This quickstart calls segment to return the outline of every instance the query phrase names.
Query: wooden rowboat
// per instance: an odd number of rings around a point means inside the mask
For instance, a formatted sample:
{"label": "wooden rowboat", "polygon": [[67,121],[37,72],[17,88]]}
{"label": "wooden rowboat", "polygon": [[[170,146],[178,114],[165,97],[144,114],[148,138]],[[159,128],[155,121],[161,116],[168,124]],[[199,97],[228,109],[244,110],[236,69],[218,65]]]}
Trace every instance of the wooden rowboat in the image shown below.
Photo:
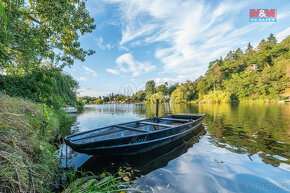
{"label": "wooden rowboat", "polygon": [[95,155],[116,156],[123,156],[134,155],[150,151],[157,148],[179,140],[196,130],[200,127],[204,118],[205,114],[177,114],[169,116],[147,119],[136,121],[100,128],[95,129],[74,134],[65,137],[65,143],[77,152]]}

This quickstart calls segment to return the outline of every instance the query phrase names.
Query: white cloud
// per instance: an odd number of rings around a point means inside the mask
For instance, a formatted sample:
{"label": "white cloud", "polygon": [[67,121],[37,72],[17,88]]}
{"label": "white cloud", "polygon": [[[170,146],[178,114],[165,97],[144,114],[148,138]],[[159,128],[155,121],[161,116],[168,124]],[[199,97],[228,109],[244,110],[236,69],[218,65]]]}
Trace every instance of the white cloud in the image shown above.
{"label": "white cloud", "polygon": [[279,10],[277,14],[277,20],[279,21],[285,18],[289,17],[290,13],[289,7],[287,10],[287,6],[286,8],[285,6],[283,10]]}
{"label": "white cloud", "polygon": [[106,69],[106,71],[115,75],[119,75],[119,71],[115,69]]}
{"label": "white cloud", "polygon": [[76,78],[76,80],[81,81],[88,81],[89,79],[85,77],[78,77],[80,78]]}
{"label": "white cloud", "polygon": [[200,74],[194,73],[192,74],[187,74],[179,75],[175,77],[171,78],[166,77],[162,78],[155,78],[154,81],[155,81],[157,85],[164,84],[166,82],[168,82],[170,84],[178,83],[182,83],[188,80],[192,81],[196,79],[200,76]]}
{"label": "white cloud", "polygon": [[135,61],[133,55],[129,53],[127,53],[120,56],[116,59],[117,67],[117,69],[106,69],[106,71],[116,75],[122,73],[120,72],[126,73],[130,73],[135,77],[139,76],[147,72],[149,72],[155,70],[156,66],[155,65],[151,65],[150,62],[141,62]]}
{"label": "white cloud", "polygon": [[89,96],[93,97],[104,96],[108,95],[110,92],[102,91],[98,91],[88,88],[80,88],[82,89],[78,89],[78,96]]}
{"label": "white cloud", "polygon": [[97,45],[100,49],[105,50],[107,49],[108,50],[112,49],[114,47],[110,44],[104,44],[104,41],[102,37],[100,37],[96,39]]}
{"label": "white cloud", "polygon": [[91,16],[97,16],[104,13],[106,11],[106,7],[105,6],[102,2],[101,0],[91,0],[86,3],[86,7],[88,10]]}
{"label": "white cloud", "polygon": [[250,32],[260,29],[262,24],[256,23],[237,28],[237,24],[235,19],[242,9],[248,6],[253,2],[243,1],[223,1],[214,6],[207,2],[203,1],[181,0],[142,0],[144,1],[132,0],[121,1],[117,0],[110,0],[109,3],[118,3],[120,11],[120,23],[122,30],[122,38],[119,44],[123,47],[162,42],[162,47],[157,47],[155,55],[161,62],[164,68],[163,72],[175,74],[180,77],[195,73],[198,74],[203,74],[206,70],[209,62],[225,54],[230,50],[234,49],[248,43],[242,36]]}
{"label": "white cloud", "polygon": [[278,41],[279,42],[280,42],[285,38],[290,35],[290,27],[289,27],[284,30],[280,32],[276,35],[276,37]]}
{"label": "white cloud", "polygon": [[95,70],[92,69],[86,66],[83,67],[87,74],[89,74],[95,77],[97,77],[98,76]]}

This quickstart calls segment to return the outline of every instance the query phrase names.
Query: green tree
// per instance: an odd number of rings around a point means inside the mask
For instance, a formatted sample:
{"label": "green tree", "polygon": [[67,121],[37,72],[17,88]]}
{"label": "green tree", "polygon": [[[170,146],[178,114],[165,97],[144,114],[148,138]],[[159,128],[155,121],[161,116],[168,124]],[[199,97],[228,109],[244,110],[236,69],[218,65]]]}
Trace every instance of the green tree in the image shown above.
{"label": "green tree", "polygon": [[103,101],[106,103],[110,101],[110,98],[106,96],[103,96]]}
{"label": "green tree", "polygon": [[204,78],[200,80],[197,86],[197,88],[199,95],[199,99],[202,99],[203,97],[207,92],[208,88],[207,82]]}
{"label": "green tree", "polygon": [[179,84],[177,83],[173,85],[171,85],[168,89],[168,94],[171,95],[174,90],[177,90],[175,89],[179,87]]}
{"label": "green tree", "polygon": [[148,100],[150,100],[150,97],[156,92],[155,85],[156,85],[154,80],[149,80],[151,81],[147,81],[146,84],[146,90],[145,88],[146,98]]}
{"label": "green tree", "polygon": [[42,61],[49,60],[53,66],[60,66],[73,65],[75,58],[84,61],[86,55],[94,54],[92,50],[85,50],[80,47],[79,36],[91,32],[95,28],[94,19],[90,17],[85,5],[85,0],[69,0],[57,1],[35,0],[29,0],[29,4],[21,0],[3,0],[2,5],[6,14],[7,22],[1,16],[0,21],[0,26],[8,26],[0,29],[0,68],[11,66],[17,67],[20,73],[22,70],[27,73],[30,69],[38,67]]}
{"label": "green tree", "polygon": [[[232,55],[234,55],[233,51],[228,51],[230,52],[226,55],[225,60],[230,60],[230,61],[234,60],[234,56]],[[210,63],[209,68],[211,68],[211,64]]]}
{"label": "green tree", "polygon": [[166,83],[159,85],[156,90],[158,91],[156,92],[159,92],[163,94],[163,95],[167,95],[168,93],[168,84],[166,81]]}
{"label": "green tree", "polygon": [[188,97],[190,93],[189,92],[186,88],[186,87],[181,86],[179,87],[175,90],[173,92],[171,96],[172,97],[171,102],[176,103],[184,103],[188,102],[188,98],[190,97]]}
{"label": "green tree", "polygon": [[264,46],[267,42],[263,39],[262,39],[258,46],[259,51],[260,50],[263,49]]}
{"label": "green tree", "polygon": [[149,102],[155,104],[157,99],[159,99],[159,103],[164,103],[165,102],[165,98],[163,94],[164,93],[156,93],[151,96],[149,101],[151,101]]}
{"label": "green tree", "polygon": [[99,97],[97,100],[96,99],[94,103],[97,104],[101,104],[102,102],[102,101]]}
{"label": "green tree", "polygon": [[277,42],[277,40],[275,36],[271,33],[267,39],[267,42],[270,43],[276,44]]}
{"label": "green tree", "polygon": [[238,48],[233,55],[233,59],[236,60],[240,59],[243,53],[243,51],[239,48]]}
{"label": "green tree", "polygon": [[206,77],[211,84],[213,84],[213,88],[215,92],[216,89],[216,83],[221,83],[223,79],[223,74],[224,74],[223,70],[220,65],[216,65],[214,66],[210,69],[207,71],[206,76]]}
{"label": "green tree", "polygon": [[31,71],[22,76],[0,75],[0,91],[7,94],[11,96],[16,96],[25,98],[29,97],[29,99],[38,102],[44,102],[49,105],[55,108],[59,108],[64,105],[68,105],[75,106],[78,104],[76,94],[78,87],[78,83],[70,76],[64,73],[63,73],[62,69],[56,68],[51,68],[41,67],[43,68],[38,68]]}
{"label": "green tree", "polygon": [[122,101],[126,98],[122,95],[116,95],[115,100],[118,101]]}
{"label": "green tree", "polygon": [[248,42],[247,48],[245,52],[247,58],[249,58],[253,57],[253,56],[255,52],[251,44],[249,43]]}
{"label": "green tree", "polygon": [[146,95],[144,91],[142,90],[139,91],[132,96],[133,100],[136,101],[141,101],[145,100]]}

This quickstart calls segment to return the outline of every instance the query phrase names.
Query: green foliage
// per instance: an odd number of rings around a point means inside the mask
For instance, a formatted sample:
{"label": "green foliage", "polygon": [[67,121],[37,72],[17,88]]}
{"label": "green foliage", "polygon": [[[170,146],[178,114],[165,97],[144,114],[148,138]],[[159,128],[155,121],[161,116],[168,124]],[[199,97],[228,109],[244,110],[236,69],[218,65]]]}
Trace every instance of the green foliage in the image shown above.
{"label": "green foliage", "polygon": [[[175,87],[171,95],[173,103],[185,103],[198,98],[203,101],[218,103],[225,102],[251,100],[277,100],[285,98],[286,91],[289,87],[290,67],[290,36],[284,39],[281,43],[277,43],[277,39],[271,33],[267,40],[268,41],[262,40],[257,51],[249,43],[244,53],[239,47],[236,51],[230,51],[226,56],[224,60],[221,58],[213,61],[209,63],[208,71],[206,72],[205,77],[201,77],[193,82],[189,81],[179,87]],[[171,87],[168,89],[171,94]],[[280,95],[284,92],[284,96]]]}
{"label": "green foliage", "polygon": [[210,67],[206,74],[206,78],[209,84],[212,85],[213,89],[215,90],[216,88],[216,84],[221,83],[224,77],[224,71],[221,66],[223,62],[222,60],[216,60],[210,63]]}
{"label": "green foliage", "polygon": [[267,38],[267,42],[270,43],[276,44],[277,42],[277,40],[275,36],[271,33],[269,37]]}
{"label": "green foliage", "polygon": [[102,101],[99,97],[96,101],[95,99],[95,104],[101,104],[102,102]]}
{"label": "green foliage", "polygon": [[126,101],[128,102],[129,96],[126,96],[124,95],[111,93],[109,96],[92,97],[88,96],[78,97],[78,101],[80,101],[85,104],[97,104],[110,103],[110,102],[114,103],[118,103]]}
{"label": "green foliage", "polygon": [[36,69],[22,76],[5,75],[7,76],[0,75],[0,91],[7,94],[11,96],[17,96],[30,99],[36,102],[45,103],[57,109],[65,105],[74,106],[78,105],[76,98],[76,90],[78,87],[78,83],[70,76],[63,73],[61,69],[57,68],[46,68],[42,68]]}
{"label": "green foliage", "polygon": [[2,1],[3,0],[0,0],[0,11],[3,17],[4,23],[4,28],[6,31],[7,25],[7,18],[4,8]]}
{"label": "green foliage", "polygon": [[133,98],[133,101],[144,101],[146,96],[145,92],[142,90],[138,91],[138,92],[134,94],[132,98]]}
{"label": "green foliage", "polygon": [[203,99],[205,102],[216,103],[227,103],[231,102],[231,93],[227,92],[219,91],[214,91],[216,92],[211,91],[211,92],[204,96]]}
{"label": "green foliage", "polygon": [[154,94],[150,97],[149,102],[155,104],[157,99],[159,99],[159,103],[165,103],[166,101],[164,96],[163,93],[159,92]]}
{"label": "green foliage", "polygon": [[0,17],[0,26],[7,26],[4,28],[0,27],[0,69],[8,66],[15,67],[16,63],[18,68],[26,72],[38,66],[41,61],[49,60],[54,66],[58,65],[61,62],[60,66],[72,65],[74,63],[74,59],[84,60],[87,55],[93,54],[93,51],[89,50],[88,51],[84,50],[80,47],[79,34],[83,35],[90,32],[95,28],[94,19],[90,17],[85,5],[85,0],[71,0],[57,1],[35,0],[30,0],[28,4],[22,0],[5,0],[1,3],[2,15],[5,17]]}
{"label": "green foliage", "polygon": [[148,100],[150,100],[150,98],[156,91],[155,85],[156,87],[156,85],[154,80],[150,80],[152,81],[147,81],[146,84],[145,88],[146,98]]}
{"label": "green foliage", "polygon": [[[289,75],[286,75],[287,67],[290,64],[289,59],[289,46],[290,37],[288,37],[278,44],[276,38],[271,34],[267,40],[268,41],[262,40],[258,47],[258,51],[254,50],[250,43],[249,44],[244,54],[239,48],[235,52],[231,51],[226,56],[224,61],[220,60],[216,60],[210,63],[209,70],[206,72],[205,79],[200,81],[197,90],[199,94],[199,98],[208,101],[212,101],[216,102],[221,100],[214,98],[219,97],[212,94],[215,89],[231,94],[231,100],[237,100],[241,101],[246,100],[270,100],[272,99],[277,100],[283,98],[279,95],[289,86]],[[205,97],[204,95],[208,93]]]}
{"label": "green foliage", "polygon": [[162,93],[163,95],[167,95],[168,93],[168,86],[167,88],[168,84],[166,81],[166,83],[159,85],[156,90],[158,93]]}
{"label": "green foliage", "polygon": [[197,82],[193,82],[187,81],[188,82],[183,84],[175,90],[173,92],[171,96],[172,98],[171,102],[176,103],[184,103],[192,100],[197,99],[196,87],[198,83]]}
{"label": "green foliage", "polygon": [[0,163],[0,192],[51,192],[54,186],[58,164],[55,153],[55,147],[49,143],[50,138],[56,131],[60,124],[60,117],[57,116],[53,110],[46,106],[39,106],[39,105],[23,99],[0,94],[0,131],[5,131],[5,133],[0,133]]}
{"label": "green foliage", "polygon": [[186,92],[188,91],[183,87],[178,87],[177,89],[173,91],[171,96],[172,98],[171,102],[178,103],[184,103],[188,101],[187,98],[188,98]]}
{"label": "green foliage", "polygon": [[171,85],[168,89],[168,94],[171,95],[172,94],[174,90],[176,90],[177,87],[178,89],[179,85],[177,82],[175,85]]}
{"label": "green foliage", "polygon": [[[182,84],[177,83],[168,87],[167,83],[157,86],[153,80],[147,82],[145,91],[139,91],[132,96],[126,96],[123,102],[143,102],[146,98],[148,103],[155,102],[157,96],[160,97],[158,93],[162,93],[162,95],[171,95],[171,102],[176,103],[184,103],[196,100],[218,103],[223,102],[233,102],[253,100],[276,100],[290,98],[287,89],[289,90],[290,64],[290,37],[285,38],[281,43],[277,43],[276,38],[271,34],[266,41],[263,39],[257,49],[254,49],[252,45],[248,42],[247,49],[243,52],[239,47],[237,50],[229,52],[224,59],[221,57],[209,63],[208,71],[205,74],[194,81],[188,81]],[[123,97],[112,94],[101,98],[103,103],[115,101],[119,101]],[[84,104],[90,101],[83,97]],[[91,103],[95,103],[96,97]]]}
{"label": "green foliage", "polygon": [[91,173],[80,172],[80,174],[76,174],[78,173],[74,171],[70,172],[67,172],[68,179],[69,183],[64,187],[65,191],[63,192],[68,193],[89,192],[142,192],[137,189],[134,189],[130,188],[129,182],[125,181],[126,182],[122,181],[127,178],[124,177],[123,179],[120,177],[116,177],[109,173],[105,172],[100,175],[94,175]]}
{"label": "green foliage", "polygon": [[197,88],[196,88],[198,91],[199,97],[200,99],[204,97],[203,96],[207,93],[208,89],[208,84],[205,78],[202,77],[198,84],[197,83]]}
{"label": "green foliage", "polygon": [[[62,67],[73,65],[75,58],[83,61],[87,55],[93,54],[93,50],[85,50],[80,47],[79,36],[91,32],[95,28],[94,19],[90,17],[85,5],[85,0],[70,0],[58,1],[30,0],[29,2],[21,0],[1,0],[0,5],[0,78],[0,91],[13,96],[19,96],[30,99],[36,102],[41,102],[57,109],[64,105],[77,106],[81,106],[81,103],[76,101],[76,90],[78,86],[77,82],[67,75],[62,72]],[[39,98],[46,99],[44,102]]]}
{"label": "green foliage", "polygon": [[184,103],[188,101],[189,97],[188,97],[190,94],[190,90],[187,90],[185,87],[181,86],[182,87],[178,87],[175,91],[174,90],[171,96],[172,98],[171,102],[178,103]]}

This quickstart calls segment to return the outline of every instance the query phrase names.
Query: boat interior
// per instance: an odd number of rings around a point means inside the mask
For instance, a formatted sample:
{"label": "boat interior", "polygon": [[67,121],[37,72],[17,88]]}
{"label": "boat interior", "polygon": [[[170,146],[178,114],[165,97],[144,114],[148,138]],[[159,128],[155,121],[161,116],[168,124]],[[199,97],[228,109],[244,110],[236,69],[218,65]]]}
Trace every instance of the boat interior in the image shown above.
{"label": "boat interior", "polygon": [[72,143],[81,144],[88,143],[93,141],[97,141],[107,139],[117,138],[136,135],[142,133],[148,133],[154,131],[178,126],[182,124],[190,122],[200,117],[191,118],[188,117],[184,118],[181,116],[175,116],[177,117],[169,116],[171,117],[166,117],[154,118],[145,120],[137,121],[121,124],[110,126],[108,127],[95,129],[70,136],[68,138]]}

